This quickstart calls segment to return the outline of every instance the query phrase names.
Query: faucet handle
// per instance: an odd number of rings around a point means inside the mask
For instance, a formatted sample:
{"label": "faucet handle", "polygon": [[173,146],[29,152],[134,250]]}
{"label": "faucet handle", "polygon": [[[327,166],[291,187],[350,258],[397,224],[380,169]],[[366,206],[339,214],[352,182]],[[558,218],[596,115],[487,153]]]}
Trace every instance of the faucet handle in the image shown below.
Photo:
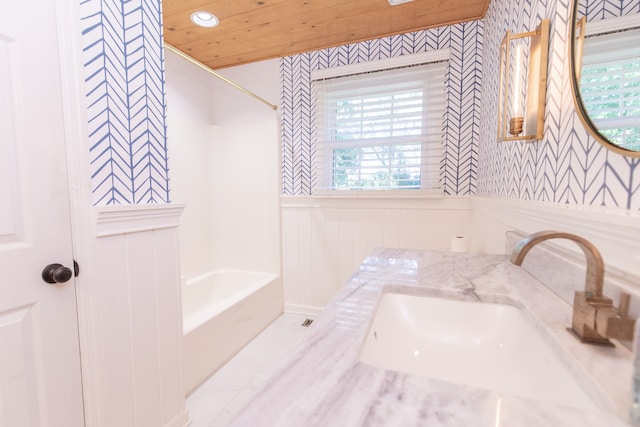
{"label": "faucet handle", "polygon": [[621,293],[620,296],[620,300],[618,310],[618,315],[622,318],[627,318],[628,316],[629,307],[630,303],[630,294],[626,293]]}
{"label": "faucet handle", "polygon": [[635,320],[628,316],[630,300],[630,295],[626,293],[621,293],[619,305],[617,309],[614,306],[598,309],[596,315],[595,324],[597,332],[604,337],[627,341],[631,341],[633,338]]}

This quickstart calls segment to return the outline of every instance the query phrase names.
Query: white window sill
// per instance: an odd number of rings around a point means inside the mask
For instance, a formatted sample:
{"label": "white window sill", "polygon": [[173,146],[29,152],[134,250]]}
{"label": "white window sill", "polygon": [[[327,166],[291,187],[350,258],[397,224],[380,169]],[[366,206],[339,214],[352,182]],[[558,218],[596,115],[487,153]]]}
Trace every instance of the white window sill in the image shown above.
{"label": "white window sill", "polygon": [[426,199],[424,198],[440,199],[446,197],[440,189],[436,190],[326,190],[316,191],[309,197],[314,198],[328,198],[351,199]]}
{"label": "white window sill", "polygon": [[390,209],[434,209],[457,210],[470,210],[470,196],[446,196],[440,193],[414,192],[410,194],[402,191],[396,192],[392,195],[382,191],[359,192],[355,194],[345,191],[346,194],[334,195],[321,195],[307,196],[281,195],[281,208],[342,208],[365,209],[373,208]]}

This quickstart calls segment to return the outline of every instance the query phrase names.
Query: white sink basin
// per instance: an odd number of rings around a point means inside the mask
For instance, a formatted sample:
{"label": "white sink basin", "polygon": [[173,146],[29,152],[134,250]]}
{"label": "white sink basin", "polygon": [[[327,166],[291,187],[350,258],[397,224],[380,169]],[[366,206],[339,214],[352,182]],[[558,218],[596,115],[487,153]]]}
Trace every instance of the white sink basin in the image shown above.
{"label": "white sink basin", "polygon": [[383,293],[380,299],[361,348],[359,357],[362,362],[378,367],[444,380],[553,403],[593,410],[604,409],[601,401],[595,402],[578,383],[561,359],[521,310],[511,305],[464,301],[434,297],[409,295],[398,293]]}

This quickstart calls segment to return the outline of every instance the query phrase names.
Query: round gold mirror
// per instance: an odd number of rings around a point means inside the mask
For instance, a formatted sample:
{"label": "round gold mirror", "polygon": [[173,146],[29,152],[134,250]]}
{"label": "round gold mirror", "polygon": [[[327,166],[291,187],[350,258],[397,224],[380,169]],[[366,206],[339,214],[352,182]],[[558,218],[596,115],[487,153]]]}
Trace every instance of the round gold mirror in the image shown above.
{"label": "round gold mirror", "polygon": [[604,0],[574,0],[570,49],[571,82],[576,109],[585,126],[599,142],[616,152],[629,156],[640,157],[640,11],[635,0],[635,7],[631,7],[632,0],[624,0],[615,4]]}

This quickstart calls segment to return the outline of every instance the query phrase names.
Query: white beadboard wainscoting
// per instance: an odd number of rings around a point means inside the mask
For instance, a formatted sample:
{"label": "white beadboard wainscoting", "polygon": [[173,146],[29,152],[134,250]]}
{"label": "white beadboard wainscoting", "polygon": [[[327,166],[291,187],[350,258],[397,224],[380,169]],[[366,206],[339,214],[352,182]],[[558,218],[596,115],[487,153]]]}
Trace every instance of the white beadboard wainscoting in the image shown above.
{"label": "white beadboard wainscoting", "polygon": [[[606,266],[607,275],[624,281],[630,287],[640,289],[640,281],[636,267],[640,262],[638,243],[640,236],[640,212],[611,208],[589,208],[538,202],[477,197],[415,198],[327,198],[282,196],[283,275],[285,298],[285,311],[312,314],[319,313],[356,270],[363,259],[376,247],[387,247],[430,250],[451,250],[451,237],[459,235],[467,237],[472,253],[505,253],[505,232],[514,230],[529,233],[549,229],[575,233],[592,241],[602,253]],[[579,263],[583,263],[581,251],[573,242],[556,239],[552,242]]]}
{"label": "white beadboard wainscoting", "polygon": [[[540,230],[557,230],[577,234],[591,241],[600,251],[604,260],[607,275],[618,277],[629,283],[629,286],[640,290],[640,276],[638,268],[640,261],[639,243],[640,239],[640,211],[611,207],[594,207],[556,204],[544,202],[489,198],[475,196],[470,200],[473,214],[471,233],[471,251],[481,253],[503,253],[505,249],[505,232],[514,230],[529,234]],[[582,265],[585,256],[575,243],[562,239],[553,239],[550,243],[558,247]]]}
{"label": "white beadboard wainscoting", "polygon": [[376,247],[383,247],[436,250],[450,250],[452,236],[469,236],[471,223],[470,199],[466,197],[426,198],[400,198],[360,197],[356,198],[281,196],[282,213],[283,275],[285,299],[285,311],[313,314],[319,313],[356,270],[364,258]]}
{"label": "white beadboard wainscoting", "polygon": [[[85,389],[85,406],[87,413],[87,425],[106,427],[115,426],[132,426],[187,427],[190,418],[186,412],[181,367],[182,328],[178,242],[178,228],[183,206],[158,204],[115,206],[96,208],[94,267],[80,284],[79,289],[80,310],[79,315],[81,348],[83,352],[83,378]],[[81,269],[79,279],[84,278]]]}

